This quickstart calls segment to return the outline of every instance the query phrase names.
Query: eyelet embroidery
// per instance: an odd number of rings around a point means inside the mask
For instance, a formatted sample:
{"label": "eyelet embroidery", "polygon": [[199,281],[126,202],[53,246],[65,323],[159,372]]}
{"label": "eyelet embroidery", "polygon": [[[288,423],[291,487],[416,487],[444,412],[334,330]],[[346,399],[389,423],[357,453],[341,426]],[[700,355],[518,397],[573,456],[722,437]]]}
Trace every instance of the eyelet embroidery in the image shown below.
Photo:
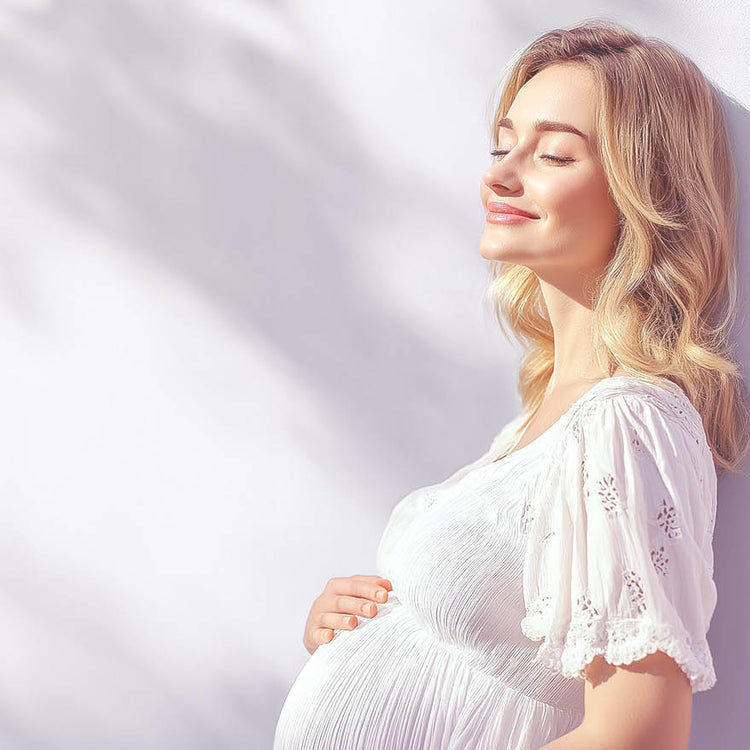
{"label": "eyelet embroidery", "polygon": [[[640,390],[635,398],[648,403],[657,408],[671,420],[677,422],[696,442],[698,446],[705,445],[705,434],[700,416],[684,393],[673,393],[665,389],[660,389],[660,395]],[[609,473],[591,485],[585,454],[579,466],[583,488],[587,501],[592,492],[597,495],[607,513],[617,513],[625,507],[614,477]],[[550,456],[550,461],[555,466],[559,465],[571,440],[581,444],[583,434],[582,422],[601,408],[601,398],[592,401],[583,402],[568,416],[567,437],[556,445]],[[651,519],[670,542],[683,537],[675,507],[662,498],[659,510]],[[644,581],[637,571],[629,570],[622,574],[630,603],[636,613],[641,614],[647,611]],[[651,562],[660,576],[667,576],[671,571],[670,558],[664,544],[652,540],[650,547]],[[613,642],[621,641],[623,647],[627,646],[642,624],[635,621],[618,623],[619,629],[611,632]],[[597,612],[587,593],[577,599],[576,606],[578,625],[584,628],[594,619],[587,614]],[[637,430],[631,430],[631,445],[634,452],[642,456],[649,456],[649,451],[646,444]],[[529,608],[529,614],[538,616],[550,608],[551,601],[550,596],[537,597],[533,606]],[[697,480],[703,485],[705,478],[695,465]],[[541,540],[546,543],[555,533],[548,531]],[[710,525],[712,534],[715,512],[712,507]],[[708,651],[703,644],[696,644],[696,649]],[[524,516],[528,513],[529,508],[524,508]]]}
{"label": "eyelet embroidery", "polygon": [[670,396],[667,402],[674,412],[680,419],[685,414],[684,410],[677,401],[676,401]]}
{"label": "eyelet embroidery", "polygon": [[528,614],[532,617],[541,617],[543,614],[549,607],[551,603],[551,596],[546,594],[540,595],[528,606]]}
{"label": "eyelet embroidery", "polygon": [[521,520],[521,529],[523,534],[527,535],[535,519],[534,508],[532,499],[527,499],[524,505]]}
{"label": "eyelet embroidery", "polygon": [[664,546],[661,546],[657,549],[651,549],[650,554],[652,563],[657,572],[664,576],[668,575],[669,569],[669,558],[665,555]]}
{"label": "eyelet embroidery", "polygon": [[615,477],[608,473],[596,482],[597,492],[605,509],[609,513],[618,513],[622,508],[622,504],[620,494],[615,482]]}
{"label": "eyelet embroidery", "polygon": [[580,464],[582,476],[582,481],[584,490],[584,494],[587,501],[588,501],[590,494],[588,482],[589,480],[589,475],[588,468],[586,462],[585,455],[581,460],[581,464]]}
{"label": "eyelet embroidery", "polygon": [[639,634],[641,627],[637,621],[630,620],[618,623],[617,627],[612,631],[611,638],[612,643],[622,648],[635,641]]}
{"label": "eyelet embroidery", "polygon": [[585,626],[590,627],[595,619],[601,616],[599,611],[593,605],[587,591],[578,597],[575,604],[575,609],[571,618],[582,622]]}
{"label": "eyelet embroidery", "polygon": [[656,516],[656,520],[669,539],[680,538],[683,536],[677,520],[677,512],[674,506],[668,502],[666,498],[662,498],[660,508]]}
{"label": "eyelet embroidery", "polygon": [[631,439],[631,444],[635,453],[642,455],[644,455],[648,452],[643,443],[640,437],[637,432],[633,431]]}
{"label": "eyelet embroidery", "polygon": [[623,573],[623,578],[626,584],[631,603],[639,614],[646,611],[644,588],[642,579],[637,572],[630,570]]}

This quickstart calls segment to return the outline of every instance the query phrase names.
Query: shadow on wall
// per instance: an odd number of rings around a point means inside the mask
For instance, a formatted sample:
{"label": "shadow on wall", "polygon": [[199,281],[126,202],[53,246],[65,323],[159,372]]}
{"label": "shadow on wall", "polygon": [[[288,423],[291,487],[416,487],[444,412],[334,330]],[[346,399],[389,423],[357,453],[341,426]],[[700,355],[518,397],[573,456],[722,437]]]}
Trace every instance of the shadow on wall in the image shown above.
{"label": "shadow on wall", "polygon": [[[101,239],[101,255],[138,254],[198,291],[236,328],[262,338],[308,387],[333,433],[370,435],[367,446],[341,445],[342,458],[364,452],[395,475],[413,470],[413,461],[436,468],[455,458],[455,444],[477,433],[477,423],[493,419],[479,395],[497,389],[496,378],[478,364],[450,357],[382,299],[351,241],[416,193],[431,202],[444,227],[460,225],[453,207],[432,183],[419,184],[419,173],[383,174],[369,156],[374,151],[320,81],[296,57],[293,19],[261,42],[253,6],[193,2],[162,4],[120,0],[103,5],[72,0],[62,3],[37,3],[4,11],[0,51],[7,134],[0,142],[3,182],[23,195],[31,210],[5,214],[3,295],[32,343],[42,341],[57,352],[56,323],[36,277],[35,247],[60,245],[48,228],[63,225]],[[278,682],[263,622],[263,639],[222,644],[222,621],[236,612],[204,612],[205,604],[178,592],[150,615],[162,627],[171,623],[186,662],[172,661],[160,651],[155,633],[137,632],[129,618],[141,599],[126,601],[118,587],[124,577],[137,590],[137,574],[126,558],[111,572],[112,588],[105,593],[60,570],[53,553],[23,539],[0,552],[4,669],[8,685],[31,683],[27,691],[10,690],[0,704],[0,743],[15,748],[155,748],[265,747],[288,686]],[[200,663],[171,607],[178,598],[215,627],[217,663]],[[48,519],[68,516],[61,532],[76,534],[107,535],[88,518],[70,518],[70,498],[51,489],[55,508],[32,498]],[[121,510],[104,494],[86,500],[95,511],[116,518]],[[446,414],[454,415],[451,444],[445,440]],[[13,653],[20,659],[15,674],[10,662]],[[415,405],[415,390],[429,404]],[[175,519],[183,511],[176,496]],[[399,425],[386,435],[383,424]],[[101,289],[103,307],[110,291]],[[107,566],[98,558],[89,567]]]}
{"label": "shadow on wall", "polygon": [[[25,148],[0,142],[4,181],[21,184],[42,208],[135,251],[197,289],[238,328],[260,336],[304,380],[335,432],[351,435],[354,413],[357,432],[372,437],[366,446],[341,447],[343,453],[365,450],[379,463],[402,475],[414,460],[437,471],[487,416],[484,395],[498,390],[498,379],[478,364],[452,359],[382,300],[350,238],[365,235],[373,222],[387,221],[393,207],[422,196],[446,225],[461,233],[465,224],[450,201],[415,170],[383,173],[369,157],[374,151],[320,81],[295,57],[292,23],[262,43],[250,6],[224,18],[197,2],[166,5],[121,0],[102,4],[73,1],[8,12],[0,58],[6,107],[26,134]],[[109,610],[77,582],[56,575],[41,551],[22,545],[5,553],[0,590],[9,632],[35,634],[50,648],[38,682],[21,695],[15,694],[13,670],[4,669],[9,688],[0,704],[0,737],[12,748],[129,747],[188,750],[267,746],[288,685],[279,683],[266,639],[253,647],[255,658],[214,665],[183,679],[121,626],[119,611]],[[740,746],[745,739],[744,708],[750,701],[744,626],[750,618],[745,582],[750,576],[745,550],[750,518],[748,478],[730,476],[721,482],[714,546],[719,600],[709,637],[716,663],[718,686],[695,701],[691,747]],[[3,244],[3,295],[33,336],[50,335],[25,254],[10,241]],[[744,196],[750,173],[749,116],[745,108],[725,99]],[[750,222],[741,214],[740,282],[743,302],[748,299]],[[750,345],[742,310],[737,323],[737,354],[743,363],[750,363]],[[55,717],[37,710],[38,695],[51,685],[60,710]],[[452,416],[452,443],[445,440],[446,413]],[[440,411],[413,402],[417,391]],[[0,639],[7,666],[11,641]],[[383,424],[399,425],[386,435]]]}
{"label": "shadow on wall", "polygon": [[[744,583],[750,574],[750,560],[746,552],[746,541],[750,528],[750,465],[747,458],[743,465],[744,475],[725,475],[719,480],[717,514],[714,535],[714,576],[719,596],[708,634],[709,643],[714,659],[717,682],[715,687],[694,697],[690,750],[716,746],[739,747],[746,741],[742,707],[750,702],[750,683],[747,678],[750,655],[744,625],[750,617],[750,597]],[[750,113],[739,103],[722,93],[721,99],[726,113],[738,172],[740,192],[739,204],[738,267],[740,307],[734,328],[732,341],[737,357],[744,369],[746,390],[750,391],[750,339],[747,321],[750,293],[750,219],[742,207],[748,204],[748,188],[750,184],[750,148],[744,135],[750,128]]]}

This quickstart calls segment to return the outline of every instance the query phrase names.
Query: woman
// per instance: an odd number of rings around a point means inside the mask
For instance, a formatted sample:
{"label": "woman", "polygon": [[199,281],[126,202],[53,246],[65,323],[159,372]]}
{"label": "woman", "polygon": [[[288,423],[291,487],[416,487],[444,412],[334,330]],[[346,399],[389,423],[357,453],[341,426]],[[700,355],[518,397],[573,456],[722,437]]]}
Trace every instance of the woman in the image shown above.
{"label": "woman", "polygon": [[519,374],[524,411],[499,431],[486,453],[439,484],[417,489],[395,505],[377,551],[378,576],[333,577],[314,604],[305,630],[305,644],[312,655],[288,694],[276,728],[275,749],[424,748],[520,750],[630,747],[687,748],[693,692],[710,689],[717,681],[706,636],[716,602],[712,548],[718,469],[735,471],[748,450],[747,414],[738,367],[732,358],[727,336],[736,311],[735,245],[736,181],[722,109],[715,91],[692,62],[661,40],[646,38],[609,21],[594,20],[543,35],[523,52],[511,71],[492,122],[493,160],[481,183],[481,198],[488,215],[480,249],[493,271],[489,294],[501,326],[506,320],[528,349]]}

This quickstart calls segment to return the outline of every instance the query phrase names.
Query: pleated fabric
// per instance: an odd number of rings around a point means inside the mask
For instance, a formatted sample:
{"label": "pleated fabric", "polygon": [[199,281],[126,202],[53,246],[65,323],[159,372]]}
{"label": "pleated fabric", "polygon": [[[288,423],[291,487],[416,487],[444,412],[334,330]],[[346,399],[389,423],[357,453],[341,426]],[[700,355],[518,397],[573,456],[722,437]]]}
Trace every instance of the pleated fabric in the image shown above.
{"label": "pleated fabric", "polygon": [[598,653],[612,664],[628,664],[658,649],[675,658],[696,691],[710,688],[716,680],[706,636],[715,604],[712,543],[716,501],[716,473],[700,416],[679,386],[665,379],[660,386],[627,375],[597,381],[556,423],[535,440],[514,452],[524,414],[507,423],[482,456],[439,483],[411,491],[394,506],[377,550],[377,573],[393,582],[393,590],[374,618],[360,618],[355,630],[339,630],[308,659],[288,693],[275,727],[274,750],[400,750],[408,748],[458,750],[535,750],[577,727],[584,718],[584,666]]}

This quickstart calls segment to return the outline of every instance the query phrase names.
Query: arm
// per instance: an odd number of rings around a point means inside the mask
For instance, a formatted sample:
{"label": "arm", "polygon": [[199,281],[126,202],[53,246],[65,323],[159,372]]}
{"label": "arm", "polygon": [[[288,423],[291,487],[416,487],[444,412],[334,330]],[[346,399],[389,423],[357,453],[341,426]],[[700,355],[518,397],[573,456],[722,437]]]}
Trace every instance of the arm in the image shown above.
{"label": "arm", "polygon": [[611,748],[611,745],[607,746],[598,741],[592,736],[588,726],[584,722],[577,727],[572,731],[543,746],[538,750],[592,750],[606,747]]}
{"label": "arm", "polygon": [[586,666],[585,703],[585,720],[576,729],[543,746],[542,750],[687,750],[691,720],[692,692],[689,680],[673,659],[663,652],[657,651],[628,665],[612,666],[599,654]]}

